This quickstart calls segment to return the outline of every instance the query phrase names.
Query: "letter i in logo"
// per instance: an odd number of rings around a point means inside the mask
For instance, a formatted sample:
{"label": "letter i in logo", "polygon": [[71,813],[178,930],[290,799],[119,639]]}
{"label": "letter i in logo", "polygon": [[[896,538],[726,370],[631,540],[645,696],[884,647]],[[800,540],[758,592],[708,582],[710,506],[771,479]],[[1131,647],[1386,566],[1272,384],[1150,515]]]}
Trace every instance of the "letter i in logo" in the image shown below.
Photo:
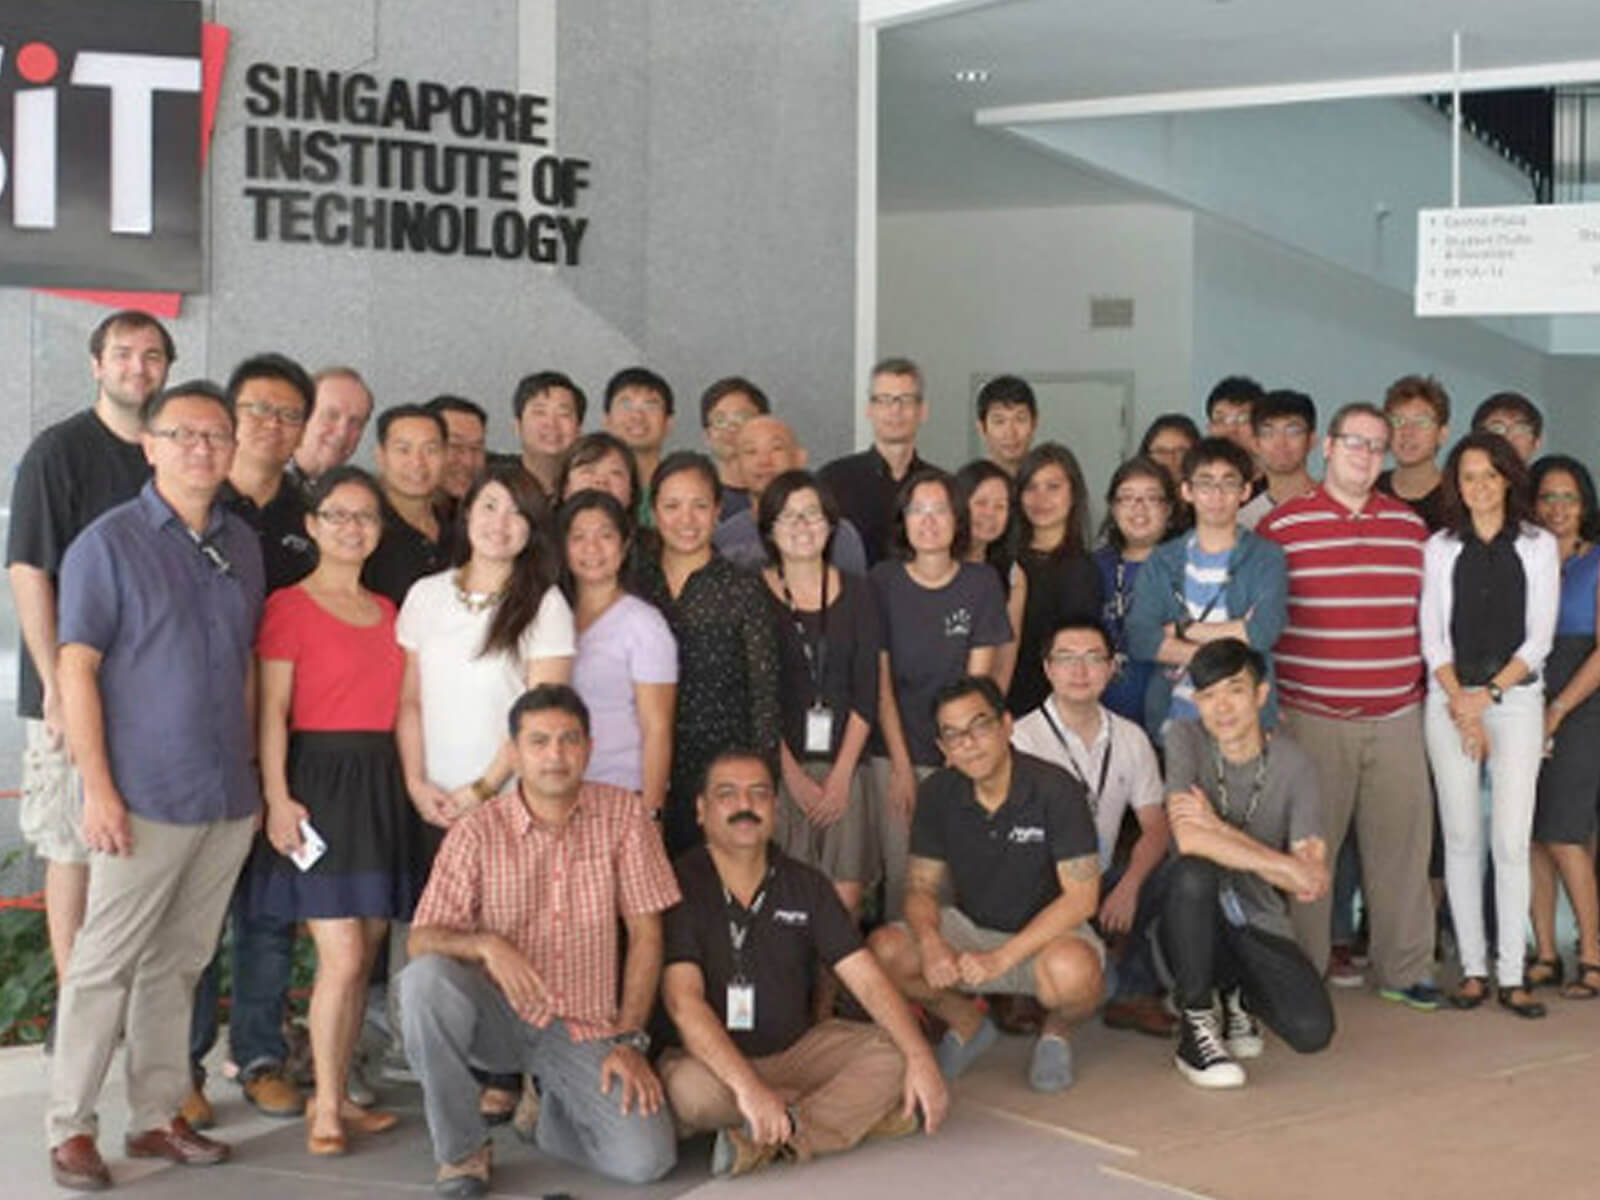
{"label": "letter i in logo", "polygon": [[[57,105],[55,87],[18,88],[14,97],[13,192],[13,221],[17,228],[48,229],[56,225],[57,173]],[[45,86],[55,78],[59,64],[55,50],[43,42],[33,42],[22,47],[15,57],[17,73],[28,83]],[[4,185],[4,167],[0,163],[0,190]]]}

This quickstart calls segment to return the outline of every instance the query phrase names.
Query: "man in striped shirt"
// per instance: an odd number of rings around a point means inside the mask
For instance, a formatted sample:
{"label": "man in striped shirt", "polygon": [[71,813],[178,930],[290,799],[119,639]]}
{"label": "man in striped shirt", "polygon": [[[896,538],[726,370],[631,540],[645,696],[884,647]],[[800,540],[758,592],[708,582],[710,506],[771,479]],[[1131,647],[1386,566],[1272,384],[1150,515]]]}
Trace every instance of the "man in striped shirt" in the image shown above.
{"label": "man in striped shirt", "polygon": [[[1353,820],[1361,849],[1364,897],[1370,914],[1372,956],[1383,996],[1426,1012],[1438,1007],[1439,994],[1432,984],[1433,913],[1427,883],[1432,814],[1420,710],[1424,681],[1418,620],[1426,525],[1407,505],[1374,490],[1388,444],[1389,424],[1376,406],[1356,402],[1336,413],[1324,442],[1326,479],[1310,493],[1280,505],[1258,526],[1258,533],[1284,548],[1289,583],[1287,624],[1274,649],[1284,730],[1314,759],[1326,808],[1329,861],[1334,859]],[[1314,965],[1325,968],[1330,948],[1330,902],[1326,896],[1312,904],[1295,906],[1296,931]]]}

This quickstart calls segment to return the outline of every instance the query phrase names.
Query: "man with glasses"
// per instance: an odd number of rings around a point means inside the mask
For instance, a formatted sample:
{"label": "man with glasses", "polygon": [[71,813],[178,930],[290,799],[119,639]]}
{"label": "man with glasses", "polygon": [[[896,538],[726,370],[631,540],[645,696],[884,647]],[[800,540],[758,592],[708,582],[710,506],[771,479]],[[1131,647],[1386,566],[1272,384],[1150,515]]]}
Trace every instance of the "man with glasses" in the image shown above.
{"label": "man with glasses", "polygon": [[869,567],[887,558],[899,486],[911,473],[927,465],[916,453],[916,435],[926,416],[921,370],[906,358],[888,358],[872,369],[867,415],[873,430],[873,444],[864,451],[837,459],[820,469],[819,479],[832,490],[842,516],[850,521],[861,534]]}
{"label": "man with glasses", "polygon": [[765,392],[749,380],[736,375],[718,380],[709,386],[701,396],[702,429],[722,486],[722,503],[718,519],[725,520],[738,513],[753,508],[754,502],[743,475],[738,449],[739,432],[747,422],[772,410]]}
{"label": "man with glasses", "polygon": [[1266,487],[1241,508],[1238,519],[1240,526],[1254,530],[1264,516],[1281,503],[1307,493],[1315,484],[1306,466],[1316,426],[1316,409],[1311,397],[1303,392],[1285,389],[1276,389],[1263,394],[1252,406],[1252,428]]}
{"label": "man with glasses", "polygon": [[[878,928],[869,943],[905,995],[936,1013],[949,1027],[935,1053],[942,1072],[951,1080],[963,1073],[998,1039],[998,1030],[972,999],[973,992],[1033,995],[1048,1012],[1031,1056],[1027,1080],[1036,1091],[1061,1092],[1073,1083],[1070,1029],[1093,1013],[1101,998],[1105,949],[1089,923],[1099,907],[1099,848],[1084,785],[1057,766],[1011,748],[1012,722],[998,688],[990,678],[967,676],[939,690],[934,705],[939,743],[948,764],[919,785],[912,827],[904,921]],[[947,888],[953,903],[940,903]]]}
{"label": "man with glasses", "polygon": [[[232,373],[225,392],[236,414],[238,440],[231,468],[219,494],[222,504],[255,532],[260,547],[267,593],[300,581],[316,564],[315,548],[306,535],[304,498],[285,473],[315,402],[315,384],[299,364],[281,354],[269,353],[246,358]],[[282,1029],[292,964],[295,925],[247,913],[237,897],[232,908],[232,1004],[229,1025],[229,1058],[240,1067],[237,1077],[246,1098],[261,1113],[282,1119],[301,1116],[305,1099],[284,1071],[288,1052]],[[206,1129],[215,1121],[204,1091],[204,1061],[218,1037],[219,967],[215,957],[200,981],[194,1000],[190,1052],[194,1085],[182,1113],[193,1128]]]}
{"label": "man with glasses", "polygon": [[1525,464],[1532,463],[1542,444],[1543,418],[1541,412],[1526,396],[1514,391],[1503,391],[1487,397],[1474,412],[1471,425],[1472,431],[1493,433],[1505,438]]}
{"label": "man with glasses", "polygon": [[1207,435],[1214,437],[1223,437],[1232,441],[1252,459],[1252,470],[1245,475],[1250,490],[1245,500],[1253,499],[1266,485],[1265,477],[1256,461],[1257,449],[1253,429],[1253,411],[1255,402],[1266,393],[1260,383],[1248,376],[1236,375],[1223,378],[1212,388],[1206,400]]}
{"label": "man with glasses", "polygon": [[[1222,638],[1238,638],[1267,654],[1284,628],[1285,578],[1282,551],[1274,544],[1238,526],[1237,518],[1247,487],[1250,456],[1231,439],[1211,436],[1202,439],[1185,457],[1181,495],[1193,508],[1196,523],[1188,534],[1167,541],[1152,552],[1136,579],[1126,626],[1126,651],[1132,659],[1158,663],[1146,691],[1145,726],[1159,740],[1169,719],[1193,719],[1197,716],[1187,666],[1199,647]],[[1276,721],[1275,697],[1270,696],[1265,718],[1270,728]]]}
{"label": "man with glasses", "polygon": [[1383,411],[1391,427],[1391,451],[1396,466],[1379,474],[1376,485],[1378,490],[1405,502],[1423,519],[1431,534],[1444,525],[1442,506],[1442,474],[1436,459],[1449,437],[1450,398],[1442,385],[1431,376],[1408,375],[1392,383],[1385,393]]}
{"label": "man with glasses", "polygon": [[604,401],[605,429],[622,441],[634,455],[641,485],[636,514],[640,527],[648,527],[654,522],[649,486],[661,459],[663,445],[671,429],[674,412],[674,398],[672,388],[662,376],[642,366],[627,367],[613,375],[606,385]]}
{"label": "man with glasses", "polygon": [[[1045,671],[1052,693],[1039,708],[1017,720],[1012,737],[1013,747],[1067,770],[1084,787],[1097,833],[1103,888],[1095,923],[1102,937],[1119,942],[1113,996],[1104,1010],[1107,1025],[1167,1037],[1176,1023],[1161,1002],[1149,933],[1161,903],[1160,871],[1170,843],[1160,768],[1148,738],[1137,724],[1107,709],[1100,700],[1119,665],[1108,634],[1098,622],[1076,621],[1059,626],[1045,648]],[[1131,810],[1141,832],[1124,860],[1115,860],[1124,815]]]}
{"label": "man with glasses", "polygon": [[[1312,493],[1274,509],[1258,531],[1284,550],[1289,577],[1289,625],[1274,648],[1285,729],[1314,761],[1326,810],[1325,828],[1330,860],[1336,857],[1353,820],[1360,851],[1362,890],[1369,916],[1371,956],[1383,997],[1423,1012],[1439,1007],[1439,991],[1431,984],[1434,919],[1427,878],[1432,835],[1432,804],[1422,727],[1423,669],[1418,621],[1427,525],[1409,506],[1374,490],[1389,440],[1389,420],[1368,403],[1354,403],[1336,412],[1324,443],[1325,479]],[[1324,895],[1295,907],[1295,925],[1313,966],[1325,971],[1330,954],[1330,898]]]}
{"label": "man with glasses", "polygon": [[225,394],[199,381],[161,392],[144,404],[142,444],[155,473],[136,498],[107,512],[72,542],[62,563],[58,673],[69,748],[84,780],[83,837],[92,857],[86,912],[59,998],[59,1033],[46,1120],[52,1175],[61,1186],[94,1191],[110,1185],[110,1177],[96,1147],[96,1103],[119,1038],[125,1036],[129,1120],[125,1145],[127,1154],[202,1166],[224,1161],[230,1149],[193,1131],[179,1111],[190,1088],[188,1036],[193,989],[216,944],[227,903],[262,807],[254,767],[254,639],[265,593],[259,539],[218,501],[235,445],[234,415]]}
{"label": "man with glasses", "polygon": [[[60,692],[56,677],[58,586],[62,556],[79,533],[103,512],[136,496],[151,471],[141,446],[141,406],[163,387],[176,352],[169,332],[153,316],[132,309],[106,316],[91,333],[88,346],[96,396],[92,406],[42,431],[24,453],[13,483],[6,566],[23,643],[18,659],[17,711],[23,721],[25,742],[19,820],[22,834],[46,864],[44,893],[50,945],[58,979],[64,978],[74,938],[82,921],[88,882],[88,855],[78,827],[82,787],[65,744]],[[53,1049],[53,1026],[46,1039],[46,1053]]]}
{"label": "man with glasses", "polygon": [[[787,424],[775,417],[762,415],[743,423],[736,438],[737,455],[748,492],[748,503],[740,510],[722,519],[713,535],[713,545],[722,556],[740,566],[757,571],[768,565],[767,553],[762,543],[755,513],[761,496],[772,481],[786,471],[804,468],[808,454]],[[866,575],[866,558],[860,534],[849,520],[841,518],[828,551],[830,565],[857,575]]]}
{"label": "man with glasses", "polygon": [[463,397],[451,394],[443,394],[430,399],[423,407],[438,416],[445,422],[446,434],[443,461],[440,474],[438,504],[448,520],[454,520],[459,503],[486,465],[486,440],[487,414],[481,406]]}

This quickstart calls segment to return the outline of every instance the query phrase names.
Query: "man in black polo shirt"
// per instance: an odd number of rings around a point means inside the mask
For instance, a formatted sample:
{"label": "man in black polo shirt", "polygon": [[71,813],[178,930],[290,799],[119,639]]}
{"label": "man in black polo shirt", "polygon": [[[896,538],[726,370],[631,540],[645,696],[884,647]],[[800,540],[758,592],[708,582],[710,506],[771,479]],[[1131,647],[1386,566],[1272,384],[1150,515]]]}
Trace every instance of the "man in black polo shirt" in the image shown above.
{"label": "man in black polo shirt", "polygon": [[[781,1155],[800,1160],[848,1149],[869,1135],[890,1136],[912,1131],[919,1106],[928,1133],[938,1127],[947,1106],[947,1092],[937,1066],[908,1008],[869,952],[827,878],[772,846],[776,793],[770,768],[760,756],[734,749],[712,760],[697,804],[706,844],[687,853],[675,864],[684,900],[666,914],[663,1000],[685,1047],[662,1056],[660,1074],[682,1132],[718,1131],[711,1168],[718,1175],[745,1174]],[[819,962],[832,968],[877,1022],[877,1026],[837,1019],[814,1023],[811,1010]]]}
{"label": "man in black polo shirt", "polygon": [[[1092,1014],[1101,999],[1104,947],[1088,924],[1098,909],[1099,847],[1083,784],[1061,768],[1010,748],[1011,719],[991,678],[967,676],[939,690],[934,707],[940,745],[948,764],[920,784],[913,818],[904,922],[879,928],[870,945],[903,991],[938,1014],[950,1027],[936,1052],[946,1078],[959,1077],[999,1036],[968,993],[1032,994],[1048,1012],[1029,1067],[1029,1085],[1042,1092],[1062,1091],[1072,1083],[1070,1026]],[[954,905],[941,907],[939,898],[948,876]]]}
{"label": "man in black polo shirt", "polygon": [[383,532],[378,545],[362,569],[362,584],[386,596],[399,608],[412,584],[423,576],[444,570],[450,559],[447,532],[433,504],[442,471],[447,430],[443,418],[420,405],[408,404],[388,408],[378,415],[376,459],[383,496]]}
{"label": "man in black polo shirt", "polygon": [[884,559],[888,552],[898,489],[910,473],[926,465],[916,454],[916,434],[926,418],[922,375],[915,363],[905,358],[884,359],[872,369],[867,415],[874,431],[873,444],[864,451],[834,460],[822,468],[818,478],[832,490],[842,516],[854,524],[864,543],[869,567]]}

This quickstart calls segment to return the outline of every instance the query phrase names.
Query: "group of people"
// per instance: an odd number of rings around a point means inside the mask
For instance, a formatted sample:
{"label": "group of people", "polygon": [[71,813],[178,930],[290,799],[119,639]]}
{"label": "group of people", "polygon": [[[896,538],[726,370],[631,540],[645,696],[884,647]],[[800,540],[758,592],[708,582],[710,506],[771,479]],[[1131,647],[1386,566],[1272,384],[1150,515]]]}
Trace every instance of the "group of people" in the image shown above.
{"label": "group of people", "polygon": [[[216,1041],[218,934],[231,924],[230,1054],[246,1097],[263,1113],[305,1117],[308,1153],[330,1155],[397,1125],[351,1062],[376,990],[394,1065],[420,1082],[443,1196],[487,1193],[492,1125],[510,1120],[546,1153],[627,1181],[659,1178],[688,1134],[714,1131],[713,1171],[731,1175],[940,1125],[954,1080],[1008,1029],[1034,1035],[1026,1081],[1044,1093],[1073,1084],[1072,1028],[1100,1011],[1108,1025],[1177,1040],[1176,1068],[1201,1087],[1238,1087],[1267,1026],[1302,1053],[1327,1045],[1335,1024],[1324,981],[1350,982],[1357,888],[1381,995],[1419,1010],[1437,1009],[1430,855],[1447,888],[1464,978],[1451,1001],[1543,1016],[1534,987],[1563,981],[1553,918],[1557,878],[1571,895],[1581,940],[1569,997],[1600,995],[1594,865],[1597,763],[1582,745],[1597,711],[1595,488],[1581,463],[1537,454],[1541,415],[1513,392],[1489,398],[1441,468],[1450,404],[1436,380],[1411,376],[1329,421],[1321,482],[1306,468],[1317,427],[1312,399],[1230,377],[1208,397],[1206,434],[1181,415],[1160,418],[1112,478],[1098,537],[1081,468],[1067,445],[1034,442],[1039,408],[1025,380],[1003,375],[980,389],[975,417],[987,455],[951,475],[916,453],[927,404],[916,364],[889,358],[870,375],[871,447],[808,471],[806,449],[753,381],[730,376],[700,397],[707,453],[665,451],[676,403],[665,378],[632,366],[605,385],[602,429],[583,434],[587,395],[559,371],[527,375],[511,397],[520,454],[489,455],[485,410],[453,394],[376,413],[375,474],[350,465],[375,403],[353,368],[308,372],[276,352],[246,358],[225,383],[166,384],[176,348],[155,318],[125,310],[90,336],[95,405],[38,435],[17,471],[7,560],[23,635],[24,831],[47,863],[46,903],[60,984],[47,1125],[53,1177],[69,1188],[108,1187],[94,1111],[114,1047],[126,1040],[131,1155],[220,1163],[202,1065]],[[303,925],[317,947],[308,1021],[315,1088],[307,1099],[291,1075],[283,1024],[294,940]],[[1497,955],[1491,988],[1484,920],[1480,775],[1489,766]],[[1531,903],[1537,947],[1525,971],[1522,931]]]}

